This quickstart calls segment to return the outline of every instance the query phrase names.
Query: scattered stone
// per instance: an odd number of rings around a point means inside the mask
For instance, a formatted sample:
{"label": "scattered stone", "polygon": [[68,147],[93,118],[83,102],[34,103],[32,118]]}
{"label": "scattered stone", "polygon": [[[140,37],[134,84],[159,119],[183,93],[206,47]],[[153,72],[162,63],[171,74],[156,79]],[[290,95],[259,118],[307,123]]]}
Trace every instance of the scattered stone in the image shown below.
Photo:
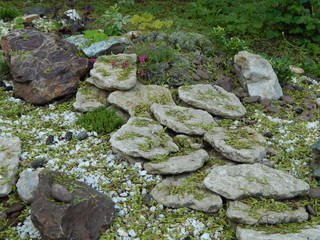
{"label": "scattered stone", "polygon": [[[296,209],[285,210],[281,211],[274,211],[262,208],[261,209],[253,210],[249,205],[239,201],[230,202],[230,203],[226,213],[228,217],[234,222],[241,224],[246,224],[250,225],[259,224],[273,224],[286,223],[299,222],[303,222],[308,220],[308,214],[303,206]],[[278,202],[274,202],[275,206],[276,205],[282,204]]]}
{"label": "scattered stone", "polygon": [[250,229],[244,229],[240,227],[237,227],[236,234],[238,240],[291,240],[319,240],[320,232],[320,225],[316,225],[309,228],[303,229],[299,232],[298,233],[274,234],[265,233],[261,231],[258,231]]}
{"label": "scattered stone", "polygon": [[125,49],[125,48],[131,41],[125,37],[120,37],[122,38],[116,38],[118,39],[113,38],[98,42],[94,43],[90,46],[86,48],[82,49],[82,50],[87,57],[92,58],[97,58],[97,57],[102,55],[117,54],[122,53]]}
{"label": "scattered stone", "polygon": [[284,95],[280,98],[288,104],[292,105],[294,102],[293,98],[289,96],[285,95]]}
{"label": "scattered stone", "polygon": [[75,135],[75,139],[77,139],[81,141],[82,140],[86,140],[84,139],[88,138],[88,133],[86,131],[83,131],[79,132],[79,133]]}
{"label": "scattered stone", "polygon": [[152,159],[162,157],[169,154],[171,152],[175,152],[179,150],[178,146],[173,142],[171,137],[163,131],[163,127],[153,120],[149,118],[136,117],[132,117],[120,129],[111,136],[110,141],[111,146],[118,151],[130,156],[137,157],[142,157],[148,159]]}
{"label": "scattered stone", "polygon": [[201,149],[190,153],[179,156],[171,157],[163,161],[154,163],[153,162],[149,162],[144,164],[144,169],[148,171],[149,173],[154,174],[161,174],[165,175],[170,174],[178,174],[182,173],[193,172],[202,167],[207,160],[209,159],[209,155],[208,154],[205,150]]}
{"label": "scattered stone", "polygon": [[39,182],[39,178],[38,176],[41,171],[42,170],[34,170],[29,168],[20,173],[20,175],[18,181],[16,185],[18,194],[21,200],[26,203],[29,204],[33,201],[36,191]]}
{"label": "scattered stone", "polygon": [[137,85],[137,86],[127,91],[115,91],[110,94],[107,101],[126,111],[132,116],[138,116],[149,117],[151,116],[150,107],[153,103],[158,103],[166,105],[175,105],[171,95],[170,90],[164,87],[156,85]]}
{"label": "scattered stone", "polygon": [[[113,201],[94,189],[87,186],[81,182],[64,180],[64,176],[60,174],[51,172],[44,172],[39,175],[39,182],[35,199],[31,205],[31,219],[34,225],[40,232],[42,239],[46,239],[50,240],[57,239],[75,239],[79,240],[98,239],[101,232],[104,232],[110,225],[114,217],[115,210]],[[64,203],[53,201],[51,195],[51,188],[54,183],[56,178],[60,179],[65,186],[72,186],[74,190],[72,191],[73,201],[69,203]]]}
{"label": "scattered stone", "polygon": [[289,70],[290,68],[291,72],[301,75],[305,72],[304,71],[302,68],[296,66],[290,65],[289,66]]}
{"label": "scattered stone", "polygon": [[8,195],[11,191],[14,184],[16,180],[16,175],[18,171],[19,160],[21,152],[21,146],[20,139],[17,137],[0,137],[0,197],[3,197]]}
{"label": "scattered stone", "polygon": [[277,100],[283,95],[281,87],[278,81],[278,78],[271,65],[267,60],[258,55],[250,53],[246,51],[240,51],[234,58],[235,66],[237,70],[237,74],[239,78],[241,84],[248,92],[249,96],[260,96],[262,99],[267,98],[274,100]]}
{"label": "scattered stone", "polygon": [[303,111],[304,110],[300,107],[298,106],[296,106],[292,109],[294,110],[296,114],[301,114]]}
{"label": "scattered stone", "polygon": [[307,212],[312,215],[315,216],[317,216],[317,213],[310,204],[307,204],[306,207]]}
{"label": "scattered stone", "polygon": [[273,106],[269,106],[265,108],[268,112],[277,113],[281,112],[282,111],[278,108]]}
{"label": "scattered stone", "polygon": [[313,155],[314,158],[320,161],[320,138],[319,138],[316,143],[314,143],[311,147]]}
{"label": "scattered stone", "polygon": [[308,195],[310,198],[316,198],[320,199],[320,188],[310,188]]}
{"label": "scattered stone", "polygon": [[291,86],[296,90],[301,91],[305,90],[302,86],[294,84]]}
{"label": "scattered stone", "polygon": [[216,81],[217,85],[221,87],[225,90],[229,92],[230,91],[235,88],[235,87],[232,82],[232,79],[228,77],[224,76],[219,77]]}
{"label": "scattered stone", "polygon": [[72,195],[65,187],[60,184],[54,183],[51,187],[51,194],[52,196],[55,200],[68,203],[72,201]]}
{"label": "scattered stone", "polygon": [[38,168],[45,167],[45,165],[47,162],[48,161],[44,158],[40,158],[35,160],[31,163],[32,168],[36,169]]}
{"label": "scattered stone", "polygon": [[9,206],[9,208],[5,211],[7,215],[9,215],[15,212],[17,212],[21,210],[25,207],[23,204],[19,203],[13,203],[13,204]]}
{"label": "scattered stone", "polygon": [[267,152],[266,143],[267,143],[265,138],[254,130],[248,127],[243,127],[236,129],[228,129],[220,127],[215,127],[204,135],[204,140],[208,142],[212,147],[228,159],[238,162],[245,163],[253,163],[258,161],[264,158]]}
{"label": "scattered stone", "polygon": [[188,104],[198,108],[203,109],[215,115],[227,118],[235,119],[243,116],[246,114],[246,110],[237,97],[232,93],[227,92],[222,88],[218,86],[213,86],[209,84],[196,84],[198,85],[183,86],[178,88],[178,92],[180,99]]}
{"label": "scattered stone", "polygon": [[63,40],[59,39],[58,35],[51,33],[45,33],[32,28],[25,28],[12,31],[1,39],[1,46],[11,71],[13,77],[14,91],[14,95],[27,101],[34,104],[44,104],[52,101],[58,98],[66,97],[74,93],[79,83],[81,77],[87,73],[88,69],[88,60],[84,58],[79,57],[72,52],[77,50],[73,45]]}
{"label": "scattered stone", "polygon": [[201,80],[200,76],[195,73],[192,73],[191,75],[194,80],[199,81]]}
{"label": "scattered stone", "polygon": [[73,136],[73,133],[69,131],[65,134],[64,140],[65,139],[67,141],[71,141]]}
{"label": "scattered stone", "polygon": [[271,132],[266,132],[265,134],[264,132],[264,136],[268,138],[271,138],[275,135]]}
{"label": "scattered stone", "polygon": [[226,60],[224,59],[226,58],[218,57],[214,57],[213,61],[214,59],[214,63],[218,64]]}
{"label": "scattered stone", "polygon": [[109,93],[107,91],[103,90],[102,90],[91,84],[86,84],[78,89],[76,96],[76,100],[73,104],[73,106],[77,111],[84,112],[92,111],[100,107],[104,107],[107,106],[107,98]]}
{"label": "scattered stone", "polygon": [[259,101],[260,100],[260,96],[251,96],[244,99],[245,104],[246,103],[255,103]]}
{"label": "scattered stone", "polygon": [[[222,208],[222,201],[221,197],[211,192],[206,190],[202,184],[192,183],[191,184],[186,182],[186,178],[182,177],[170,177],[165,179],[160,183],[153,188],[150,194],[152,197],[154,199],[165,206],[175,208],[187,207],[196,210],[207,212],[216,212]],[[170,191],[174,191],[174,193],[170,193]]]}
{"label": "scattered stone", "polygon": [[55,143],[54,138],[54,136],[53,135],[49,135],[46,140],[46,145],[51,145]]}
{"label": "scattered stone", "polygon": [[183,107],[178,106],[162,105],[155,103],[150,107],[151,111],[156,119],[163,125],[164,125],[178,133],[182,133],[190,135],[202,135],[206,132],[211,128],[217,125],[212,116],[208,113],[206,111]]}
{"label": "scattered stone", "polygon": [[119,55],[101,56],[98,58],[96,63],[94,63],[94,68],[90,72],[91,77],[86,80],[88,82],[103,90],[128,90],[132,88],[136,85],[137,76],[136,75],[136,66],[135,62],[137,57],[136,54],[117,54]]}
{"label": "scattered stone", "polygon": [[234,166],[220,166],[214,167],[204,181],[205,186],[212,191],[228,199],[236,200],[251,197],[258,197],[273,198],[278,200],[283,199],[289,199],[298,196],[304,195],[310,188],[308,184],[299,179],[297,179],[290,175],[279,170],[273,169],[258,163],[253,164],[242,164]]}
{"label": "scattered stone", "polygon": [[211,78],[210,77],[208,73],[203,69],[198,69],[196,73],[199,77],[207,80]]}
{"label": "scattered stone", "polygon": [[309,121],[313,118],[313,116],[310,112],[306,111],[304,111],[302,115],[298,116],[297,119],[308,122]]}

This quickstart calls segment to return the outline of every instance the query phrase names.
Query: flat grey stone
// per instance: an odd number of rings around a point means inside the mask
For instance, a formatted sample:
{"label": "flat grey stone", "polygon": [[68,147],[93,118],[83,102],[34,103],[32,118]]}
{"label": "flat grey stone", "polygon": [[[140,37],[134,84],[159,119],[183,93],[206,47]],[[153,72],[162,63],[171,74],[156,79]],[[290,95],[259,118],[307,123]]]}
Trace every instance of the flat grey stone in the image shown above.
{"label": "flat grey stone", "polygon": [[249,96],[259,96],[263,99],[266,98],[274,100],[278,100],[283,94],[280,84],[279,84],[277,76],[272,67],[270,63],[265,59],[258,55],[250,53],[246,51],[240,51],[234,58],[235,65],[239,79],[241,84],[248,92]]}
{"label": "flat grey stone", "polygon": [[2,197],[6,196],[11,192],[13,184],[14,184],[16,180],[16,176],[18,172],[19,159],[21,154],[21,146],[20,139],[17,137],[0,137],[0,197]]}
{"label": "flat grey stone", "polygon": [[73,104],[73,106],[77,111],[84,112],[92,111],[100,107],[103,107],[107,106],[107,97],[109,93],[109,92],[102,90],[91,84],[86,84],[78,89],[76,96],[76,100]]}
{"label": "flat grey stone", "polygon": [[137,77],[136,76],[136,66],[135,62],[137,57],[136,54],[117,54],[119,55],[100,56],[94,64],[93,68],[90,72],[91,77],[86,80],[88,82],[103,90],[127,90],[133,88],[136,84]]}
{"label": "flat grey stone", "polygon": [[293,177],[293,176],[278,170],[256,163],[254,164],[241,164],[234,166],[218,166],[211,169],[211,171],[205,179],[203,184],[210,190],[228,199],[235,200],[251,197],[261,197],[279,199],[288,199],[306,194],[310,188],[308,184],[301,180]]}
{"label": "flat grey stone", "polygon": [[204,164],[209,158],[208,154],[205,150],[201,149],[190,153],[190,154],[186,155],[171,157],[164,161],[158,163],[154,163],[150,162],[144,164],[144,168],[150,173],[155,174],[177,174],[196,171],[197,169],[201,168]]}
{"label": "flat grey stone", "polygon": [[[283,211],[272,211],[265,209],[258,209],[253,213],[254,215],[250,214],[251,210],[252,211],[250,206],[242,202],[236,201],[230,202],[226,213],[229,219],[236,223],[252,225],[257,224],[273,224],[286,223],[299,222],[303,222],[308,220],[308,214],[305,207],[301,207],[294,209]],[[274,203],[277,204],[277,202]]]}
{"label": "flat grey stone", "polygon": [[204,140],[208,142],[217,151],[222,155],[227,158],[234,161],[244,163],[252,163],[257,162],[263,159],[267,153],[266,140],[261,134],[257,133],[254,129],[247,127],[243,127],[236,129],[228,129],[220,127],[215,127],[204,135]]}
{"label": "flat grey stone", "polygon": [[177,106],[163,105],[155,103],[150,108],[154,116],[161,124],[166,126],[176,132],[181,133],[192,135],[202,135],[210,129],[217,125],[212,116],[206,111],[183,107]]}
{"label": "flat grey stone", "polygon": [[234,119],[240,118],[246,114],[246,109],[239,100],[233,93],[230,93],[218,86],[214,86],[209,84],[196,84],[198,85],[183,86],[178,88],[178,92],[180,99],[190,105],[207,111],[208,112],[217,116]]}
{"label": "flat grey stone", "polygon": [[20,198],[24,202],[28,204],[32,203],[33,200],[36,193],[36,191],[39,181],[39,174],[41,171],[40,169],[38,170],[29,169],[29,168],[20,173],[20,175],[18,181],[16,185],[17,187],[17,191]]}
{"label": "flat grey stone", "polygon": [[138,84],[133,88],[127,91],[115,91],[110,94],[107,101],[126,111],[132,116],[151,117],[150,106],[154,103],[159,103],[167,105],[175,105],[171,95],[170,90],[164,87],[156,85],[144,85]]}
{"label": "flat grey stone", "polygon": [[79,48],[79,49],[83,49],[83,48],[87,47],[88,43],[89,45],[90,39],[85,38],[83,34],[79,35],[74,35],[64,39],[66,41],[73,44]]}
{"label": "flat grey stone", "polygon": [[310,228],[307,228],[302,230],[298,233],[276,234],[269,234],[259,231],[248,229],[244,229],[240,227],[237,227],[236,234],[238,240],[319,240],[320,232],[320,225],[316,225],[314,226],[310,226]]}
{"label": "flat grey stone", "polygon": [[177,145],[173,142],[171,137],[165,133],[163,127],[153,120],[149,118],[136,117],[132,117],[119,130],[112,135],[110,139],[110,143],[112,147],[126,155],[136,157],[140,157],[148,159],[151,159],[167,155],[171,152],[175,152],[179,149]]}
{"label": "flat grey stone", "polygon": [[95,58],[102,55],[105,55],[113,53],[114,54],[122,53],[127,45],[131,41],[124,37],[121,38],[115,39],[109,39],[102,41],[94,43],[88,47],[83,49],[82,50],[87,57],[91,58]]}
{"label": "flat grey stone", "polygon": [[[168,207],[177,208],[187,207],[196,210],[207,212],[217,212],[222,206],[222,201],[221,197],[211,192],[206,190],[202,184],[195,183],[189,186],[190,191],[183,190],[186,184],[187,184],[184,177],[170,177],[165,179],[160,183],[153,188],[150,194],[156,201]],[[171,194],[170,190],[176,191],[178,188],[182,188],[181,193],[177,194]]]}

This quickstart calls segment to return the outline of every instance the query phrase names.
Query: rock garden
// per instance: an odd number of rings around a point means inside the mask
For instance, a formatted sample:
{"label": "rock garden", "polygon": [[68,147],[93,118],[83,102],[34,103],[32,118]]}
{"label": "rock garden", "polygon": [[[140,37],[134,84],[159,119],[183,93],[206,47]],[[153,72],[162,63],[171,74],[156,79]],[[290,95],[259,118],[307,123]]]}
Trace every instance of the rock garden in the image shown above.
{"label": "rock garden", "polygon": [[4,12],[9,16],[0,22],[1,53],[0,72],[0,239],[19,239],[81,240],[98,239],[165,239],[274,240],[283,239],[320,240],[320,110],[320,75],[304,73],[303,67],[287,66],[249,48],[238,38],[229,38],[221,27],[214,28],[210,36],[193,31],[173,27],[174,19],[156,19],[151,13],[157,4],[142,14],[129,17],[121,14],[120,10],[134,8],[134,1],[123,1],[104,9],[102,29],[94,29],[93,8],[84,4],[78,14],[76,7],[77,1],[69,1],[65,6],[54,5],[49,8],[38,5],[20,13],[0,5],[0,13]]}

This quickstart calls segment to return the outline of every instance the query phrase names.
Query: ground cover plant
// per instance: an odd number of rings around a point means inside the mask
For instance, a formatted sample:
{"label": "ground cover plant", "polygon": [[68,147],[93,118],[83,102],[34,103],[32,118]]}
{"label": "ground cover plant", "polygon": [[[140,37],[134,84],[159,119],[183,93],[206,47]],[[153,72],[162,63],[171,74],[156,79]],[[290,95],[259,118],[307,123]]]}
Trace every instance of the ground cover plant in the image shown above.
{"label": "ground cover plant", "polygon": [[[116,204],[117,212],[115,220],[109,229],[99,239],[210,239],[235,240],[235,233],[230,222],[226,216],[226,208],[221,209],[218,213],[209,214],[184,208],[177,209],[167,208],[150,198],[148,193],[161,180],[160,176],[148,174],[139,163],[131,164],[112,155],[108,141],[111,132],[121,126],[121,122],[112,112],[105,109],[99,109],[87,115],[74,112],[72,106],[74,98],[63,103],[55,103],[37,107],[13,97],[11,92],[0,86],[0,134],[6,136],[18,136],[23,143],[20,172],[37,159],[45,158],[48,163],[47,168],[60,171],[68,174],[75,179],[82,181],[111,197]],[[248,0],[224,1],[199,0],[195,1],[106,1],[94,0],[90,1],[91,8],[85,1],[49,1],[11,1],[6,10],[0,10],[6,14],[4,18],[12,18],[25,9],[38,5],[57,10],[56,18],[71,5],[88,19],[85,34],[93,36],[93,42],[132,30],[160,30],[168,34],[181,31],[200,32],[213,42],[216,51],[212,52],[206,68],[209,72],[214,70],[210,63],[216,57],[223,57],[223,61],[218,65],[223,69],[226,76],[231,76],[233,56],[240,50],[248,50],[260,54],[269,59],[275,70],[283,87],[288,83],[300,84],[306,90],[292,91],[284,88],[284,94],[292,97],[297,105],[303,106],[304,97],[319,98],[320,84],[315,79],[320,78],[319,16],[320,7],[318,1],[287,1],[288,7],[283,6],[285,1],[252,1]],[[312,157],[311,146],[319,136],[320,111],[315,112],[312,121],[298,120],[299,114],[292,110],[294,106],[288,106],[289,110],[276,113],[266,112],[259,103],[245,104],[248,113],[245,117],[235,121],[227,119],[220,120],[219,125],[231,128],[249,125],[262,134],[271,133],[272,137],[268,138],[268,145],[277,152],[269,158],[275,162],[275,168],[291,174],[307,182],[313,187],[320,187],[309,166]],[[171,86],[167,75],[157,78],[157,82],[150,82],[150,77],[156,73],[156,69],[161,64],[168,66],[177,61],[177,54],[190,54],[184,46],[177,44],[168,46],[146,41],[136,41],[128,52],[136,53],[139,79],[145,83],[169,84],[173,95],[177,93],[173,83]],[[0,226],[5,226],[0,233],[0,239],[37,239],[39,235],[31,230],[29,211],[31,207],[27,206],[18,219],[20,224],[11,223],[7,220],[0,220]],[[242,226],[272,233],[294,232],[308,225],[319,224],[320,216],[311,216],[307,222],[276,225],[277,226]],[[277,205],[265,199],[250,203],[256,208],[267,207],[274,209],[310,205],[316,212],[320,213],[320,202],[316,199],[303,198],[297,200],[294,204],[290,202]],[[180,191],[188,191],[185,187],[192,182],[202,182],[206,175],[206,170],[217,164],[224,164],[224,160],[214,155],[205,164],[202,170],[193,174]],[[14,203],[20,202],[16,188],[0,204],[0,215]],[[78,133],[86,129],[90,137],[82,142],[76,139],[69,141],[63,140],[67,132]],[[300,78],[289,71],[289,63],[301,67],[313,78]],[[8,66],[1,59],[0,66],[0,75],[7,85],[13,84],[7,76]],[[93,123],[91,115],[99,115],[107,110],[109,118]],[[54,135],[55,145],[45,145],[48,135]],[[191,63],[189,75],[193,72]],[[268,14],[263,17],[263,10]],[[305,106],[301,111],[308,111]],[[201,49],[200,45],[194,47]]]}

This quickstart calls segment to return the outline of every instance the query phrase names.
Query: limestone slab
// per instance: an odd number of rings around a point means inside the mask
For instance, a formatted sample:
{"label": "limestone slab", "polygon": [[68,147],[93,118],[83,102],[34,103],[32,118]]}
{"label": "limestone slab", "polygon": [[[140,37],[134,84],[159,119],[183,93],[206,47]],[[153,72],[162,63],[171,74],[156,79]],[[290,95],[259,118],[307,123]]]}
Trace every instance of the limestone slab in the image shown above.
{"label": "limestone slab", "polygon": [[207,111],[208,112],[217,116],[234,119],[240,118],[246,114],[246,110],[245,108],[235,94],[228,92],[222,88],[218,86],[207,84],[198,84],[196,85],[183,86],[178,88],[178,92],[180,99],[190,105]]}
{"label": "limestone slab", "polygon": [[228,199],[235,200],[251,197],[261,197],[279,199],[288,199],[299,196],[302,196],[306,194],[310,188],[308,184],[301,180],[279,170],[273,169],[258,163],[253,164],[241,164],[234,166],[218,166],[213,168],[204,181],[205,186],[212,191]]}

